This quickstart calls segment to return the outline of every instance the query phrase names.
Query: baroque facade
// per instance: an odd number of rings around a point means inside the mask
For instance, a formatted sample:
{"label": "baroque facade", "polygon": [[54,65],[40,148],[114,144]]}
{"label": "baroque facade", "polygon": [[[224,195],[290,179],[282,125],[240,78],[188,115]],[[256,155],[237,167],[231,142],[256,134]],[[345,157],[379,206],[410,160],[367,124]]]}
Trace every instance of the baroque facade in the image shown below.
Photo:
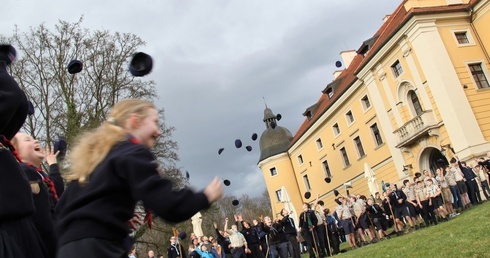
{"label": "baroque facade", "polygon": [[[267,107],[264,113],[266,128],[260,139],[261,155],[258,164],[263,173],[271,200],[272,210],[276,215],[283,208],[299,210],[303,202],[313,202],[317,196],[330,208],[335,207],[333,189],[345,194],[346,190],[369,196],[376,191],[382,192],[383,182],[401,183],[406,178],[413,179],[414,173],[426,170],[434,172],[437,167],[447,164],[451,157],[458,155],[461,160],[468,160],[485,155],[490,149],[490,108],[488,104],[490,97],[490,56],[490,0],[404,0],[393,13],[385,18],[383,24],[371,38],[364,41],[356,51],[345,51],[341,53],[345,69],[335,72],[336,78],[326,86],[318,101],[304,111],[305,120],[295,134],[278,125],[278,117]],[[310,192],[310,199],[304,196]]]}

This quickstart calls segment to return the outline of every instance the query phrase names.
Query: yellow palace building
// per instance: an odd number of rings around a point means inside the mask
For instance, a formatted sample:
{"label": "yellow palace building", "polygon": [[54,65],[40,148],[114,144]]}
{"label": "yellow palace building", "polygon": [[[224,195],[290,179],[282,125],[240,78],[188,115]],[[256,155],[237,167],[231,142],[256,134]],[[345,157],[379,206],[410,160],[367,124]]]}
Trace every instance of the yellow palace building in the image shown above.
{"label": "yellow palace building", "polygon": [[[266,127],[260,138],[261,155],[258,164],[263,173],[274,213],[279,213],[282,208],[295,209],[299,214],[303,202],[313,202],[317,195],[330,208],[335,207],[333,189],[343,193],[347,190],[353,193],[369,196],[377,191],[382,192],[383,182],[400,183],[406,178],[413,179],[414,173],[426,170],[434,172],[437,167],[447,164],[451,157],[458,155],[461,160],[472,160],[485,155],[490,149],[490,55],[490,0],[404,0],[393,13],[385,18],[383,24],[372,37],[364,41],[356,51],[345,51],[341,53],[345,69],[336,72],[334,80],[326,86],[318,100],[304,111],[305,120],[295,134],[280,126],[276,115],[268,107],[264,112],[264,120]],[[307,192],[312,194],[310,198],[304,197]]]}

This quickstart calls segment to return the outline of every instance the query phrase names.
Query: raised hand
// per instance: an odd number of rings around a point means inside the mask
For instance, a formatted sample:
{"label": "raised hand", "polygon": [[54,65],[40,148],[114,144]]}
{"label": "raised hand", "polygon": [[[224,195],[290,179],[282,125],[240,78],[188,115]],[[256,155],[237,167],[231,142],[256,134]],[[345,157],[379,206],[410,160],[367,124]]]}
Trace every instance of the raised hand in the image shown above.
{"label": "raised hand", "polygon": [[53,153],[53,148],[47,147],[43,150],[43,154],[45,155],[46,161],[48,164],[49,165],[56,164],[57,162],[57,157],[60,152],[59,150],[55,153]]}
{"label": "raised hand", "polygon": [[212,203],[218,200],[222,197],[223,193],[223,189],[221,181],[216,176],[212,181],[205,189],[203,193],[205,194],[207,198],[209,203]]}

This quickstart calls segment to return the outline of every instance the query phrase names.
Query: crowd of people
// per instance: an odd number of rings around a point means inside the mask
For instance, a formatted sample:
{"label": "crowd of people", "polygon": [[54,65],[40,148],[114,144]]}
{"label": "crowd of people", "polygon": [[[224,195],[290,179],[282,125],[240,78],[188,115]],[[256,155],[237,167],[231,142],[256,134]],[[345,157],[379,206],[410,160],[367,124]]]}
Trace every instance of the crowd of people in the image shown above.
{"label": "crowd of people", "polygon": [[[43,148],[38,140],[25,133],[19,132],[31,110],[27,97],[6,69],[15,59],[16,51],[11,45],[0,45],[0,170],[3,174],[0,183],[0,258],[63,257],[128,257],[135,256],[130,234],[136,203],[141,200],[148,212],[147,222],[151,229],[151,213],[170,222],[183,222],[222,197],[222,182],[216,178],[202,191],[198,192],[188,188],[174,190],[170,180],[161,175],[157,160],[151,151],[161,133],[158,128],[158,112],[154,104],[146,100],[132,99],[121,100],[113,106],[105,121],[99,127],[81,135],[70,151],[68,173],[62,178],[57,162],[59,153],[50,148]],[[490,193],[488,182],[489,159],[481,158],[468,165],[455,156],[448,167],[440,167],[434,177],[428,170],[412,179],[404,181],[400,188],[395,184],[385,184],[388,188],[382,200],[380,193],[371,198],[355,195],[343,196],[339,194],[336,200],[338,206],[331,212],[318,197],[314,204],[303,203],[303,213],[296,215],[285,209],[281,211],[282,218],[261,217],[247,221],[235,214],[235,222],[230,226],[227,218],[222,231],[215,225],[216,237],[193,237],[191,246],[183,248],[176,238],[171,238],[167,256],[171,258],[183,257],[202,258],[285,258],[289,257],[298,258],[306,251],[310,257],[326,257],[340,252],[340,241],[348,242],[352,250],[388,238],[387,228],[392,225],[399,235],[446,221],[473,205],[481,204],[480,187],[487,200]],[[295,225],[293,216],[298,216],[300,225]],[[147,256],[155,257],[151,250]]]}
{"label": "crowd of people", "polygon": [[[225,217],[225,225],[221,230],[214,222],[214,235],[198,237],[191,233],[191,244],[186,248],[176,243],[175,236],[171,238],[167,253],[168,258],[190,257],[195,258],[299,258],[306,252],[310,258],[323,257],[345,252],[347,248],[340,250],[340,244],[345,241],[352,250],[397,236],[401,236],[423,228],[434,226],[447,221],[475,205],[481,204],[484,200],[480,195],[481,191],[487,201],[490,193],[488,185],[490,166],[490,151],[486,158],[478,158],[468,165],[456,156],[450,160],[450,164],[437,169],[435,175],[425,169],[422,173],[415,173],[413,180],[405,179],[400,186],[394,183],[385,183],[386,189],[382,194],[378,192],[369,198],[362,195],[343,195],[334,190],[337,206],[331,210],[325,207],[323,202],[317,198],[312,204],[304,202],[301,214],[293,214],[286,209],[282,209],[280,218],[273,219],[269,216],[246,220],[239,214],[234,216],[235,221],[229,228],[229,220]],[[296,225],[293,216],[298,216],[300,225]]]}

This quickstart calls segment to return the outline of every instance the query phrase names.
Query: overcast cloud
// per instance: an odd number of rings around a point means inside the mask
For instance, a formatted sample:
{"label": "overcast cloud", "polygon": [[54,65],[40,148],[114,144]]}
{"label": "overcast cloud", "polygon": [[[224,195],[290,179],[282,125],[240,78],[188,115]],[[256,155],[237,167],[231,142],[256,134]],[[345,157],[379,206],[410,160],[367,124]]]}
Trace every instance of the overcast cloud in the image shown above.
{"label": "overcast cloud", "polygon": [[[174,138],[179,144],[180,168],[190,173],[192,186],[203,189],[215,175],[229,180],[233,183],[224,190],[227,194],[258,196],[265,190],[265,183],[257,164],[260,153],[258,141],[253,142],[250,137],[255,132],[260,136],[265,128],[263,121],[264,98],[274,113],[279,113],[284,117],[278,124],[287,128],[294,134],[302,123],[304,110],[316,102],[327,84],[332,81],[335,61],[340,60],[339,51],[359,48],[362,42],[371,37],[382,24],[382,18],[395,10],[402,0],[311,0],[303,1],[281,0],[243,0],[239,1],[223,0],[143,0],[139,1],[111,0],[62,1],[8,0],[2,2],[2,18],[0,22],[0,34],[10,36],[16,24],[21,31],[27,32],[29,27],[35,27],[44,22],[50,29],[60,20],[75,22],[83,15],[84,19],[82,26],[91,29],[106,29],[113,32],[134,33],[148,43],[141,51],[151,54],[154,60],[153,72],[143,79],[156,81],[160,98],[156,104],[166,109],[166,123],[175,127]],[[236,149],[233,142],[238,138],[242,139],[244,147]],[[220,147],[226,148],[221,156],[216,153]],[[246,144],[254,147],[250,153],[245,150]]]}

